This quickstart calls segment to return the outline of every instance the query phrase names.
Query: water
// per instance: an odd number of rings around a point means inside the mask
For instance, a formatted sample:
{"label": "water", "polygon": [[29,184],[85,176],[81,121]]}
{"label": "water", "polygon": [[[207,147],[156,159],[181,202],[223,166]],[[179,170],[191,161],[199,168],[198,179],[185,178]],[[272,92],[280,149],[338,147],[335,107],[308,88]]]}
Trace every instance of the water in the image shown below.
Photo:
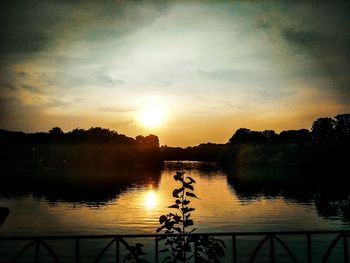
{"label": "water", "polygon": [[[74,203],[57,200],[53,202],[44,197],[38,198],[32,195],[9,197],[1,197],[0,205],[10,209],[10,214],[0,230],[0,236],[31,235],[64,235],[154,233],[159,224],[159,216],[173,210],[166,208],[173,203],[172,190],[179,185],[173,180],[173,176],[178,168],[175,162],[167,162],[158,183],[151,181],[141,185],[134,185],[120,192],[115,198],[103,203]],[[349,222],[339,208],[349,205],[349,199],[330,201],[327,207],[318,204],[315,198],[292,199],[280,194],[272,196],[260,194],[249,195],[236,194],[235,185],[229,184],[226,174],[213,164],[193,162],[184,162],[185,167],[193,167],[194,169],[186,171],[186,175],[196,179],[195,192],[200,199],[193,199],[191,205],[197,209],[191,214],[198,232],[269,231],[316,230],[336,230],[349,229]],[[333,208],[333,213],[326,212]]]}

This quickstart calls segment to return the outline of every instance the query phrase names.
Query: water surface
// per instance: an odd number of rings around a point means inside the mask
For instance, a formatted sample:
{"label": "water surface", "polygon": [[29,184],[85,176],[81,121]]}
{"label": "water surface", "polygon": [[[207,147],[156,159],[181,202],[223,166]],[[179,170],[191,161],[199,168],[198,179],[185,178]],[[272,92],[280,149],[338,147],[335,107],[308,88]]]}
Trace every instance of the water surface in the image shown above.
{"label": "water surface", "polygon": [[[172,190],[179,185],[173,180],[173,176],[179,168],[174,162],[167,162],[158,183],[152,180],[144,184],[133,185],[124,190],[113,199],[103,203],[93,202],[77,202],[51,201],[44,197],[36,197],[32,195],[0,197],[0,206],[10,207],[10,214],[0,231],[2,235],[32,235],[95,234],[154,233],[159,224],[158,217],[171,211],[167,207],[173,203]],[[345,220],[340,213],[333,213],[326,217],[321,209],[328,210],[317,204],[314,198],[301,201],[288,198],[282,195],[271,196],[260,194],[256,194],[252,196],[237,194],[234,185],[229,184],[225,173],[212,164],[195,162],[185,162],[184,166],[195,168],[186,171],[186,175],[196,179],[195,192],[200,199],[192,199],[192,207],[197,208],[193,213],[193,217],[197,231],[205,232],[250,231],[312,230],[337,230],[349,228],[349,222]],[[338,202],[348,202],[348,200],[338,200]]]}

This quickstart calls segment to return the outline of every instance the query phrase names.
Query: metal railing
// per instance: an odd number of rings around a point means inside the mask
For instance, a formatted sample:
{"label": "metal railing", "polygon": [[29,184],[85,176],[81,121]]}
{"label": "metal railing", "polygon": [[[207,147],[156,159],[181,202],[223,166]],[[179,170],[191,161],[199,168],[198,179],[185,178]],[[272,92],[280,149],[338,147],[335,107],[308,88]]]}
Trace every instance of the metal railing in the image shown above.
{"label": "metal railing", "polygon": [[[104,254],[109,250],[114,250],[115,254],[114,262],[120,262],[121,244],[127,252],[130,253],[134,261],[137,262],[139,258],[134,253],[132,248],[127,241],[134,239],[153,240],[154,257],[151,262],[159,263],[161,260],[159,252],[162,240],[169,238],[182,236],[196,241],[200,237],[204,237],[208,236],[229,239],[232,246],[230,247],[231,257],[229,261],[222,261],[235,263],[239,262],[237,257],[238,253],[237,246],[240,238],[250,238],[254,237],[254,249],[245,262],[256,262],[257,256],[261,251],[263,247],[268,247],[268,252],[265,261],[274,262],[278,259],[276,253],[276,244],[282,249],[292,262],[328,262],[329,259],[336,246],[342,247],[341,258],[336,261],[349,263],[349,244],[348,239],[350,236],[350,231],[344,230],[342,231],[292,231],[270,232],[243,232],[221,233],[203,233],[181,234],[144,234],[112,235],[88,235],[66,236],[44,236],[32,237],[24,236],[0,237],[1,244],[13,241],[27,242],[25,245],[18,248],[14,255],[6,255],[11,257],[10,262],[16,262],[24,257],[25,253],[34,248],[34,262],[40,262],[40,256],[44,250],[54,262],[61,262],[59,256],[49,244],[50,241],[74,241],[74,262],[79,263],[81,260],[81,242],[87,240],[99,240],[108,239],[104,246],[91,260],[91,262],[100,262]],[[313,242],[315,237],[320,237],[323,235],[333,236],[326,241],[326,249],[322,252],[321,261],[316,261],[313,257]],[[297,237],[300,241],[300,237],[305,243],[306,251],[302,257],[288,245],[285,239],[288,237]],[[193,241],[194,253],[196,253],[197,242]],[[195,254],[192,261],[195,262],[197,258]],[[5,250],[0,253],[7,253]]]}

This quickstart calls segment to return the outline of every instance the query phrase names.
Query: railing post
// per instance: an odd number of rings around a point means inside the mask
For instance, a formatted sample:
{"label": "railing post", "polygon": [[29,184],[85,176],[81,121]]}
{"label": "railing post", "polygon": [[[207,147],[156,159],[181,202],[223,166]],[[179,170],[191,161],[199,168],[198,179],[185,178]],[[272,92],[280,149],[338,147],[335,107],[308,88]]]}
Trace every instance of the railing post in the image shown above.
{"label": "railing post", "polygon": [[197,262],[198,254],[197,246],[198,240],[199,237],[195,236],[194,239],[194,261],[195,263]]}
{"label": "railing post", "polygon": [[119,263],[119,238],[117,237],[115,241],[116,243],[116,263]]}
{"label": "railing post", "polygon": [[158,238],[156,235],[155,240],[155,262],[158,263],[158,253],[159,255],[158,249],[159,251],[158,244]]}
{"label": "railing post", "polygon": [[347,233],[344,233],[343,236],[343,242],[344,258],[344,263],[349,263],[348,247],[347,237]]}
{"label": "railing post", "polygon": [[270,237],[270,262],[273,263],[274,263],[274,237],[273,233]]}
{"label": "railing post", "polygon": [[40,248],[40,244],[39,239],[36,239],[36,243],[34,244],[36,244],[35,249],[35,262],[38,263],[39,263],[39,258]]}
{"label": "railing post", "polygon": [[237,261],[237,252],[236,239],[236,235],[232,235],[232,253],[233,263],[236,263]]}
{"label": "railing post", "polygon": [[308,259],[308,263],[312,263],[312,253],[311,238],[311,234],[309,233],[307,233],[307,251]]}
{"label": "railing post", "polygon": [[80,240],[77,236],[76,240],[75,248],[76,262],[77,263],[81,262],[80,261]]}

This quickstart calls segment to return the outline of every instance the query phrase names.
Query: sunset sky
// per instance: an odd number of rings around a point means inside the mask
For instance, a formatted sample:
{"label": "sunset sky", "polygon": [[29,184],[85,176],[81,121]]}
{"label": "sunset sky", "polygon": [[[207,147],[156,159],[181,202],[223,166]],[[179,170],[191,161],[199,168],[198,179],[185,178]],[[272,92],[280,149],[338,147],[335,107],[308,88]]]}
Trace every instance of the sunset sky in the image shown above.
{"label": "sunset sky", "polygon": [[350,112],[350,4],[345,2],[287,1],[282,2],[254,1],[244,2],[230,1],[101,1],[97,3],[86,1],[1,1],[0,18],[0,128],[30,132],[48,130],[56,125],[67,131],[78,127],[86,129],[92,126],[99,126],[109,128],[132,137],[153,133],[159,136],[161,145],[178,146],[195,145],[204,142],[226,143],[237,128],[244,127],[258,130],[271,129],[278,131],[286,129],[310,128],[316,118]]}

